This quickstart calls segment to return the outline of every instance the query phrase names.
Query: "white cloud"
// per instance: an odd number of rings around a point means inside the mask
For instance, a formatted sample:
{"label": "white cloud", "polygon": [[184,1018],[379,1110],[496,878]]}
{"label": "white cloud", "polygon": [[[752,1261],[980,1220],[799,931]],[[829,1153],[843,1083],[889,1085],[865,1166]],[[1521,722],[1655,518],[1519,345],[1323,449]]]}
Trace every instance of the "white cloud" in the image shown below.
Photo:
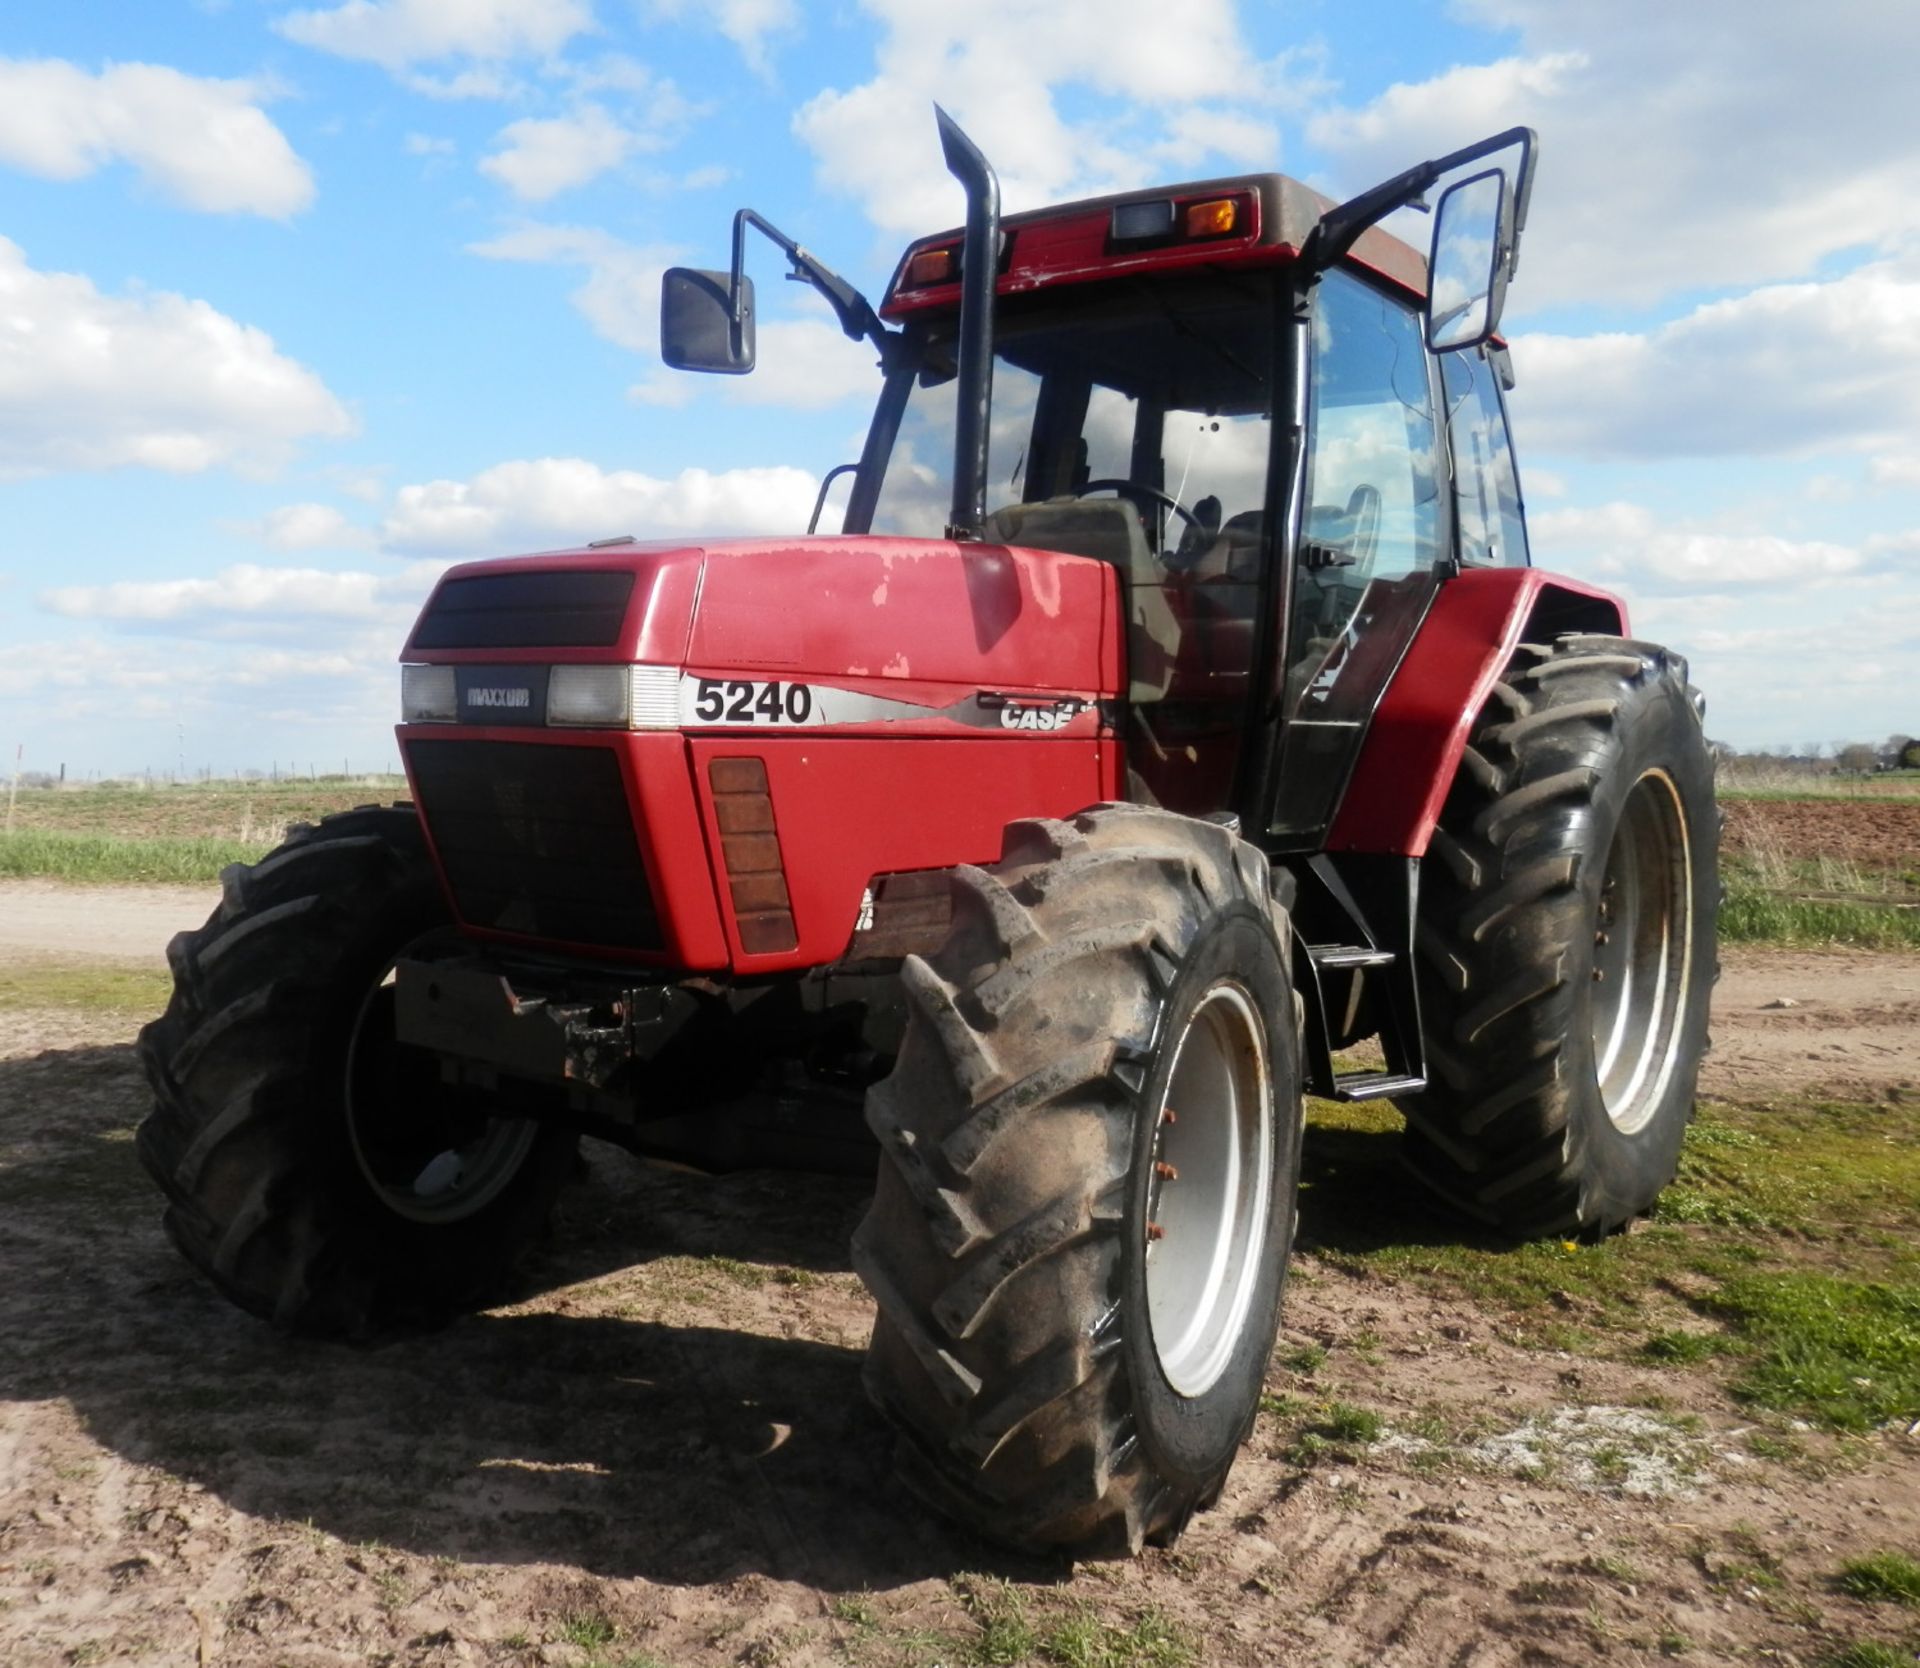
{"label": "white cloud", "polygon": [[1575,300],[1647,301],[1672,293],[1806,276],[1841,250],[1893,246],[1912,234],[1912,202],[1920,191],[1920,126],[1912,118],[1913,9],[1910,0],[1849,0],[1836,10],[1785,0],[1755,0],[1737,9],[1657,0],[1471,0],[1466,9],[1490,25],[1520,33],[1520,50],[1495,62],[1456,66],[1426,80],[1395,85],[1360,108],[1329,110],[1308,127],[1311,140],[1335,161],[1342,189],[1358,190],[1409,165],[1518,122],[1536,127],[1544,137],[1539,187],[1514,296],[1515,307]]}
{"label": "white cloud", "polygon": [[394,581],[367,573],[345,573],[237,564],[210,578],[118,582],[95,586],[52,587],[39,593],[40,606],[68,618],[148,623],[181,621],[209,615],[290,615],[304,622],[316,617],[365,618],[380,613],[383,590],[390,592]]}
{"label": "white cloud", "polygon": [[256,82],[196,78],[164,66],[140,63],[110,65],[95,76],[64,60],[0,60],[0,162],[50,180],[79,180],[116,161],[125,162],[166,197],[191,209],[214,213],[250,213],[283,219],[306,208],[314,198],[313,176],[276,125],[259,108],[271,91]]}
{"label": "white cloud", "polygon": [[271,548],[286,551],[325,549],[337,550],[369,547],[374,541],[371,531],[350,522],[335,506],[314,502],[302,502],[279,507],[257,522],[242,524],[241,530],[259,538]]}
{"label": "white cloud", "polygon": [[431,136],[418,133],[410,133],[405,136],[404,148],[407,155],[421,157],[450,156],[456,152],[456,142],[449,138]]}
{"label": "white cloud", "polygon": [[1875,456],[1869,461],[1868,478],[1870,484],[1882,487],[1920,487],[1920,454]]}
{"label": "white cloud", "polygon": [[630,390],[631,396],[645,404],[672,406],[686,404],[702,382],[713,385],[734,403],[804,410],[819,410],[852,398],[872,402],[880,385],[876,351],[870,342],[851,340],[837,325],[814,317],[765,321],[757,326],[756,368],[751,374],[737,377],[702,377],[664,368]]}
{"label": "white cloud", "polygon": [[632,246],[596,227],[538,225],[525,227],[489,241],[467,245],[468,252],[489,259],[581,266],[587,270],[587,278],[569,299],[601,337],[638,353],[651,354],[657,352],[660,278],[666,267],[674,263],[678,252],[669,248]]}
{"label": "white cloud", "polygon": [[550,119],[527,118],[510,123],[498,136],[502,148],[479,162],[480,170],[498,180],[523,201],[542,202],[585,183],[622,162],[643,143],[640,136],[614,119],[601,105],[588,103],[566,116]]}
{"label": "white cloud", "polygon": [[804,531],[818,485],[811,473],[793,468],[746,468],[717,472],[691,468],[668,480],[630,471],[606,471],[578,457],[503,462],[465,481],[439,480],[402,487],[381,532],[388,548],[405,553],[477,556],[628,534],[641,538],[772,534]]}
{"label": "white cloud", "polygon": [[173,294],[138,292],[122,297],[103,295],[85,275],[37,271],[18,246],[0,237],[0,477],[63,469],[103,469],[131,464],[188,474],[222,464],[272,466],[301,437],[346,435],[354,426],[340,403],[313,372],[280,353],[267,333],[233,320],[204,302]]}
{"label": "white cloud", "polygon": [[662,15],[680,17],[691,12],[709,23],[738,47],[749,67],[762,74],[768,70],[767,36],[796,30],[802,20],[794,0],[707,0],[696,8],[681,0],[663,0],[654,7]]}
{"label": "white cloud", "polygon": [[[1526,333],[1514,339],[1516,423],[1528,449],[1594,457],[1749,456],[1807,457],[1830,451],[1878,451],[1902,445],[1920,426],[1920,260],[1875,262],[1830,282],[1775,285],[1706,306],[1645,334],[1612,333],[1581,337]],[[1875,479],[1898,479],[1902,465],[1891,455],[1875,466]]]}
{"label": "white cloud", "polygon": [[287,13],[274,26],[291,41],[337,55],[372,62],[396,74],[418,64],[463,57],[496,63],[524,55],[543,56],[558,52],[572,37],[593,27],[592,9],[581,0],[348,0],[341,5]]}
{"label": "white cloud", "polygon": [[[1215,153],[1242,162],[1270,131],[1260,116],[1281,100],[1282,73],[1252,59],[1240,35],[1230,0],[1196,0],[1174,7],[1157,0],[1064,0],[1038,9],[1018,0],[985,0],[961,9],[944,0],[863,0],[884,29],[873,79],[849,90],[823,90],[799,110],[793,128],[813,151],[822,184],[857,198],[875,224],[894,232],[921,232],[957,220],[961,193],[943,169],[931,108],[934,99],[954,113],[994,163],[1010,211],[1084,193],[1149,183],[1169,159],[1190,166]],[[1054,98],[1061,87],[1112,101],[1081,121],[1068,120]]]}
{"label": "white cloud", "polygon": [[1552,510],[1529,517],[1530,542],[1538,566],[1605,580],[1630,579],[1638,589],[1679,594],[1720,593],[1817,586],[1821,583],[1866,576],[1887,565],[1885,548],[1860,548],[1827,541],[1790,539],[1772,534],[1677,525],[1636,504],[1615,502],[1600,506]]}

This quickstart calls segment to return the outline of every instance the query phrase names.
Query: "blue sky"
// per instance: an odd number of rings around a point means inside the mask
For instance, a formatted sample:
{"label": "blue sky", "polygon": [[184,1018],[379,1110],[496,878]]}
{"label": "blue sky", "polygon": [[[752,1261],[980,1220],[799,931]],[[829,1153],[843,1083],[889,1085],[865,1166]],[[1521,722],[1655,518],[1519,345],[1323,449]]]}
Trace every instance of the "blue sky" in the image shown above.
{"label": "blue sky", "polygon": [[1276,167],[1343,195],[1417,160],[1522,120],[1543,135],[1536,209],[1506,318],[1521,382],[1512,399],[1538,561],[1625,592],[1638,630],[1690,654],[1716,736],[1744,746],[1870,740],[1920,729],[1920,125],[1908,83],[1920,36],[1912,0],[1674,7],[1669,0],[1459,0],[1452,5],[1133,0],[847,0],[308,0],[12,0],[0,17],[0,745],[71,773],[390,763],[399,642],[432,577],[450,561],[610,536],[782,531],[803,523],[819,474],[853,455],[874,388],[869,354],[846,342],[762,249],[761,369],[728,382],[663,372],[654,345],[658,271],[676,260],[722,265],[732,209],[749,202],[877,295],[905,238],[959,219],[959,193],[939,165],[929,102],[938,95],[995,159],[1011,208],[1120,187]]}

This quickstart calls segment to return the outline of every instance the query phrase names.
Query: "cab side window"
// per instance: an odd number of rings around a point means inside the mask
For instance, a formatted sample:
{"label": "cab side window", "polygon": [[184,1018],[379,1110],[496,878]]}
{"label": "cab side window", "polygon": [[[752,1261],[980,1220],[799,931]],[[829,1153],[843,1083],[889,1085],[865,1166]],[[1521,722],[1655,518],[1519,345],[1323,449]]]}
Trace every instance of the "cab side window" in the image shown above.
{"label": "cab side window", "polygon": [[1440,355],[1452,455],[1460,561],[1469,565],[1527,566],[1530,557],[1511,446],[1494,368],[1482,347]]}

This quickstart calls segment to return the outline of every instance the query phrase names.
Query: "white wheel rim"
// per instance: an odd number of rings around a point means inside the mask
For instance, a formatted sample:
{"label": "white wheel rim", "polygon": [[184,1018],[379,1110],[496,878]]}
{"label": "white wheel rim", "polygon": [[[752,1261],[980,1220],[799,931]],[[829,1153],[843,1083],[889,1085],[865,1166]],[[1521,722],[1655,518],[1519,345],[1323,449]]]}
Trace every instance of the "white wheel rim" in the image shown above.
{"label": "white wheel rim", "polygon": [[1272,1090],[1264,1027],[1251,997],[1237,983],[1222,980],[1207,991],[1188,1018],[1178,1039],[1164,1097],[1154,1111],[1156,1122],[1149,1163],[1145,1274],[1150,1327],[1160,1368],[1173,1390],[1189,1399],[1202,1396],[1218,1382],[1239,1343],[1262,1274],[1273,1169]]}
{"label": "white wheel rim", "polygon": [[1629,793],[1607,857],[1595,925],[1592,1024],[1596,1078],[1609,1119],[1625,1135],[1643,1129],[1658,1110],[1677,1062],[1676,1048],[1691,981],[1692,913],[1691,853],[1686,822],[1675,785],[1664,771],[1645,772]]}

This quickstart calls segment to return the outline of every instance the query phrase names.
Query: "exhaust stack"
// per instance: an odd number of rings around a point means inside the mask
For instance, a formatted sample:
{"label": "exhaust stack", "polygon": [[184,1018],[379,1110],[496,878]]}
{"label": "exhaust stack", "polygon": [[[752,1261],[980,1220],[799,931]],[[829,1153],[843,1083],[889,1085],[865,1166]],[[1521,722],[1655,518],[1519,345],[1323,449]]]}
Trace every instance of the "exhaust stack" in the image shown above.
{"label": "exhaust stack", "polygon": [[952,501],[946,537],[958,540],[979,541],[984,525],[993,365],[994,308],[999,249],[999,185],[988,160],[946,111],[934,106],[946,163],[967,194],[967,211],[962,266]]}

